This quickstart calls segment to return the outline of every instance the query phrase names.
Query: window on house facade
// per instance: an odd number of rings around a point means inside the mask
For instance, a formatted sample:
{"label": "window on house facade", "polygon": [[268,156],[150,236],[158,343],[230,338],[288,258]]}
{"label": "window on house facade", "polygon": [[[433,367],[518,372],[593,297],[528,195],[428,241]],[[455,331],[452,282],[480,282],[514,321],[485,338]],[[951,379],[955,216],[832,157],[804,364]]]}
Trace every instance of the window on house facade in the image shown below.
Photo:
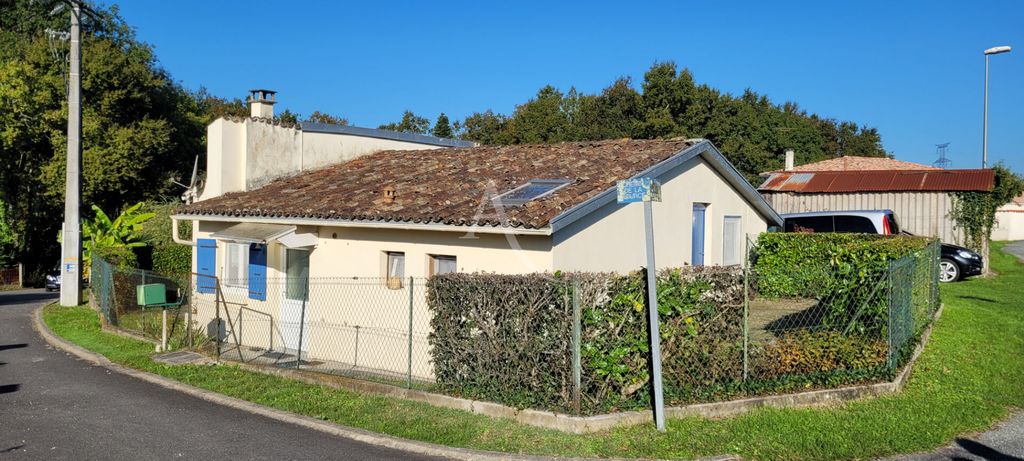
{"label": "window on house facade", "polygon": [[567,179],[534,179],[498,196],[495,200],[506,206],[518,206],[552,193],[558,189],[567,185],[571,182]]}
{"label": "window on house facade", "polygon": [[455,256],[439,255],[430,255],[430,276],[457,272],[457,259]]}
{"label": "window on house facade", "polygon": [[723,224],[723,255],[722,264],[726,266],[740,264],[742,261],[742,252],[745,245],[742,239],[741,224],[741,216],[725,216]]}
{"label": "window on house facade", "polygon": [[393,289],[402,289],[405,272],[405,254],[402,252],[387,252],[386,255],[386,275],[385,273],[387,287]]}
{"label": "window on house facade", "polygon": [[250,245],[237,243],[226,243],[226,253],[222,285],[235,288],[247,288],[247,281]]}

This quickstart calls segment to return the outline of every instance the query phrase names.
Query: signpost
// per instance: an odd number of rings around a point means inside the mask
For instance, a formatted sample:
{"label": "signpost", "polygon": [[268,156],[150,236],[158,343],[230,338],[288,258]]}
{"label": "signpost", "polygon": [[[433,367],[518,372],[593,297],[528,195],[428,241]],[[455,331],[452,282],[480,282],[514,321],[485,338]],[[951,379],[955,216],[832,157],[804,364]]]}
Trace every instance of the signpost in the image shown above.
{"label": "signpost", "polygon": [[651,178],[634,178],[617,182],[619,204],[643,202],[646,240],[648,312],[649,322],[652,369],[653,395],[653,409],[656,426],[659,431],[665,431],[660,341],[656,279],[656,270],[654,244],[652,202],[661,200],[661,187],[659,182]]}

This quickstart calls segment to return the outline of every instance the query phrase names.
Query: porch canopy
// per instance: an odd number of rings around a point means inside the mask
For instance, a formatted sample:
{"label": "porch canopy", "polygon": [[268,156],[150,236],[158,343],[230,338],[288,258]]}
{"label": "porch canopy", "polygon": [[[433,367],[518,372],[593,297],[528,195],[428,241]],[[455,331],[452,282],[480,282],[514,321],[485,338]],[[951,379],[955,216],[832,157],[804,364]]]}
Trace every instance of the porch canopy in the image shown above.
{"label": "porch canopy", "polygon": [[210,236],[216,239],[240,243],[263,244],[276,240],[283,245],[290,248],[303,248],[317,245],[317,236],[312,233],[296,233],[297,226],[289,225],[247,222],[235,224],[216,232]]}

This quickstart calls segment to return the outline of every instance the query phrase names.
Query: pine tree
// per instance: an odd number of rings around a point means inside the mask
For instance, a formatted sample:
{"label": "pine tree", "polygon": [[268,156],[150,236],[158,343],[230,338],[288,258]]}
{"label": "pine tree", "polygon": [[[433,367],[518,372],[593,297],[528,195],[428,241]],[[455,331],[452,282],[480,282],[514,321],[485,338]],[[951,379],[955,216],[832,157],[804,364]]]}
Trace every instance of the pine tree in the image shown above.
{"label": "pine tree", "polygon": [[434,136],[442,138],[453,138],[453,130],[448,118],[445,113],[442,112],[438,117],[431,132]]}

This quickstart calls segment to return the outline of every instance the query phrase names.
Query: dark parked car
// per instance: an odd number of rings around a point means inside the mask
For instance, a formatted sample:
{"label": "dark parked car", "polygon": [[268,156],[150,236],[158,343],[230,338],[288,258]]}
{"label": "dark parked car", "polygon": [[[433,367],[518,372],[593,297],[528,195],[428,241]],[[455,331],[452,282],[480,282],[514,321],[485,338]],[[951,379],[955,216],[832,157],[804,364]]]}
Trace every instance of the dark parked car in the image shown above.
{"label": "dark parked car", "polygon": [[[785,232],[835,232],[858,233],[874,233],[886,235],[893,235],[901,233],[895,214],[890,210],[865,210],[861,211],[835,211],[783,214]],[[982,274],[983,260],[979,254],[964,247],[942,243],[941,249],[939,278],[941,282],[951,282],[961,280],[965,277]]]}

